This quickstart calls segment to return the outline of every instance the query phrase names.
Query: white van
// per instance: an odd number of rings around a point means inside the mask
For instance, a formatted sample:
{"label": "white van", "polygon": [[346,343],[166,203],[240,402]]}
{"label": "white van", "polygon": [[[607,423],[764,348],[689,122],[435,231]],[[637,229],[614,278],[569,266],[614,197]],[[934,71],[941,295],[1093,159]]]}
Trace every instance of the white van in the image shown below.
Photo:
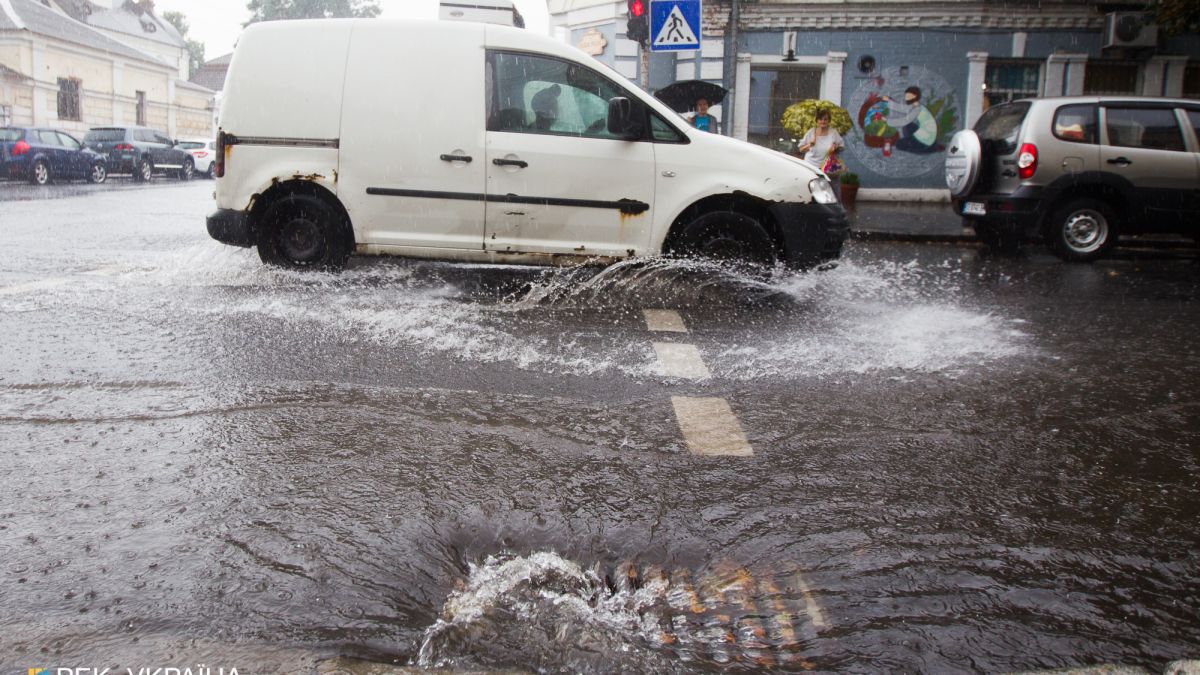
{"label": "white van", "polygon": [[692,128],[680,116],[580,50],[524,30],[481,23],[355,19],[255,23],[242,34],[230,66],[220,117],[215,211],[206,221],[211,237],[231,245],[256,246],[265,263],[296,268],[339,269],[351,253],[399,255],[429,259],[542,265],[676,253],[807,268],[838,256],[847,232],[846,217],[825,177],[796,158]]}

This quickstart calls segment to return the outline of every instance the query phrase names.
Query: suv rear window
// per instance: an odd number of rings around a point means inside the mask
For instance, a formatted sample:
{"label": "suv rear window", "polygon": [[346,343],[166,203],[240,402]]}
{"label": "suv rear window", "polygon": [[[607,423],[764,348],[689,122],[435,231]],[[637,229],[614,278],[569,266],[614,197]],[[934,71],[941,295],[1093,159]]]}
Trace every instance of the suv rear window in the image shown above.
{"label": "suv rear window", "polygon": [[0,129],[0,142],[9,142],[18,141],[22,139],[24,135],[23,129]]}
{"label": "suv rear window", "polygon": [[182,141],[177,145],[181,148],[187,150],[204,148],[205,144],[201,142]]}
{"label": "suv rear window", "polygon": [[984,144],[991,144],[999,154],[1010,154],[1016,150],[1016,145],[1022,124],[1030,108],[1030,102],[1022,101],[992,107],[983,114],[975,125],[974,130]]}
{"label": "suv rear window", "polygon": [[124,140],[125,133],[125,129],[94,129],[85,134],[85,143],[111,142]]}
{"label": "suv rear window", "polygon": [[1070,105],[1061,107],[1056,110],[1053,125],[1053,135],[1064,141],[1095,144],[1097,141],[1097,106],[1089,104],[1083,105]]}

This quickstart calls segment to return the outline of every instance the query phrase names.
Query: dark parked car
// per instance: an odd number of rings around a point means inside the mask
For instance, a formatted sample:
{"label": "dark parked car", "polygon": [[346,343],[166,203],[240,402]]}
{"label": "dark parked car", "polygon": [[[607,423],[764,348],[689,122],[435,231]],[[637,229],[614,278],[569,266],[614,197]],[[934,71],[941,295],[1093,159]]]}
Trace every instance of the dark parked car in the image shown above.
{"label": "dark parked car", "polygon": [[45,185],[55,180],[66,179],[85,179],[95,183],[103,183],[107,176],[106,160],[102,155],[87,148],[78,140],[66,132],[44,128],[18,127],[0,127],[0,177],[16,180],[27,180],[38,185]]}
{"label": "dark parked car", "polygon": [[91,129],[85,137],[85,142],[88,147],[107,156],[108,168],[111,173],[130,173],[137,182],[148,181],[155,174],[171,174],[184,181],[190,180],[194,173],[194,159],[187,150],[177,147],[175,142],[156,130],[143,127],[96,127]]}

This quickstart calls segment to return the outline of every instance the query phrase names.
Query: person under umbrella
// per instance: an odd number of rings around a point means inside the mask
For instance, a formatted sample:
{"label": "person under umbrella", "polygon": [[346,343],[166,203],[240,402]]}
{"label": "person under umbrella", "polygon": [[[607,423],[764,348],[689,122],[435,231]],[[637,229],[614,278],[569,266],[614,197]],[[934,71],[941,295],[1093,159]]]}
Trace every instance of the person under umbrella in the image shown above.
{"label": "person under umbrella", "polygon": [[709,101],[703,97],[697,99],[695,103],[695,113],[690,120],[692,126],[700,130],[715,133],[720,133],[719,128],[719,122],[716,117],[708,113],[709,107]]}

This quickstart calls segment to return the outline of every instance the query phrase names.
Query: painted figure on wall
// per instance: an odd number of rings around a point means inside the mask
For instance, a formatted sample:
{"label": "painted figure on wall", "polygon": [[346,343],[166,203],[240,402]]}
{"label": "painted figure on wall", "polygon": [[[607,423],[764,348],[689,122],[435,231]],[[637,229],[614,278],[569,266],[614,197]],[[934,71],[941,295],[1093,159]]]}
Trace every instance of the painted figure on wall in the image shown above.
{"label": "painted figure on wall", "polygon": [[923,154],[945,150],[937,144],[939,130],[936,120],[927,107],[921,104],[921,88],[912,85],[905,90],[903,106],[898,105],[888,96],[884,95],[881,99],[889,104],[888,125],[900,130],[901,137],[895,142],[895,149],[904,151]]}
{"label": "painted figure on wall", "polygon": [[941,170],[944,160],[945,145],[959,123],[954,92],[941,76],[922,67],[888,68],[875,77],[864,80],[848,100],[849,108],[857,116],[848,147],[856,159],[872,172],[886,177],[911,178]]}

